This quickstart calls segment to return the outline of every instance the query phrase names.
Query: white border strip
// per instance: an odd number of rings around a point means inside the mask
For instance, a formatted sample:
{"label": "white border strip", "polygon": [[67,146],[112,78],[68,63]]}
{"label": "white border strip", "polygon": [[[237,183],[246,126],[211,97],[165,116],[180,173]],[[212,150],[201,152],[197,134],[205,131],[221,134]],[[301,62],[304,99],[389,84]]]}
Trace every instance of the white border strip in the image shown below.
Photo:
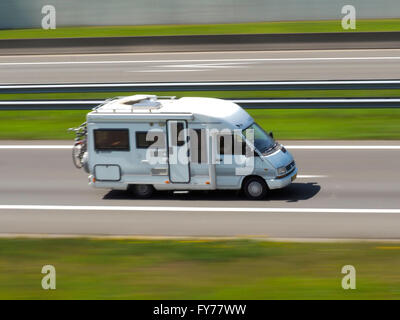
{"label": "white border strip", "polygon": [[297,175],[297,178],[300,179],[309,179],[322,178],[326,178],[329,176],[325,175]]}
{"label": "white border strip", "polygon": [[136,211],[171,212],[224,212],[263,213],[327,213],[361,213],[366,214],[370,213],[389,214],[400,214],[400,209],[359,209],[325,208],[260,208],[250,207],[246,208],[230,207],[183,207],[149,206],[83,206],[61,205],[0,205],[0,210],[27,210],[50,211],[128,211]]}

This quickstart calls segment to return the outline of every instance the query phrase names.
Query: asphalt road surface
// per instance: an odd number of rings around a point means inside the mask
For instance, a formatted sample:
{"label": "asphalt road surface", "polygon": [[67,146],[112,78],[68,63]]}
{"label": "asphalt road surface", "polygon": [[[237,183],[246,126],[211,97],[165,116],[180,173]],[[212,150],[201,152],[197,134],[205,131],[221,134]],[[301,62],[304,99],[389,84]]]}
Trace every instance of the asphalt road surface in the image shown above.
{"label": "asphalt road surface", "polygon": [[400,61],[400,50],[392,49],[388,50],[332,50],[310,51],[274,51],[169,53],[123,54],[61,55],[48,56],[44,55],[28,56],[0,56],[0,84],[23,83],[70,83],[87,82],[91,83],[132,82],[211,81],[309,80],[372,79],[399,79]]}
{"label": "asphalt road surface", "polygon": [[[25,142],[3,141],[0,146],[0,236],[14,234],[157,236],[257,237],[323,239],[400,239],[400,141],[354,141],[350,142],[332,141],[284,141],[295,157],[299,170],[299,177],[290,187],[272,192],[264,201],[249,201],[234,192],[199,192],[174,194],[165,192],[156,194],[152,200],[138,200],[126,192],[92,189],[87,184],[87,175],[73,167],[68,146],[72,142]],[[48,149],[37,149],[32,145],[45,144]]]}

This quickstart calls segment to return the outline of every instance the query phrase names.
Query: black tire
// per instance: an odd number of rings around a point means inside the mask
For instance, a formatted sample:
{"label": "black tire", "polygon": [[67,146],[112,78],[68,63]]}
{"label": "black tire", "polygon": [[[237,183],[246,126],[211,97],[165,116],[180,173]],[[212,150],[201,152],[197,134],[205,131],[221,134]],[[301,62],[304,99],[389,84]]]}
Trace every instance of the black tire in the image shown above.
{"label": "black tire", "polygon": [[141,184],[137,185],[133,185],[131,188],[132,191],[134,195],[138,198],[144,199],[151,198],[154,192],[154,187],[151,185],[144,184]]}
{"label": "black tire", "polygon": [[265,198],[267,194],[268,190],[268,187],[266,183],[262,178],[258,177],[251,177],[247,179],[246,179],[243,185],[243,191],[247,198],[251,200],[261,200]]}

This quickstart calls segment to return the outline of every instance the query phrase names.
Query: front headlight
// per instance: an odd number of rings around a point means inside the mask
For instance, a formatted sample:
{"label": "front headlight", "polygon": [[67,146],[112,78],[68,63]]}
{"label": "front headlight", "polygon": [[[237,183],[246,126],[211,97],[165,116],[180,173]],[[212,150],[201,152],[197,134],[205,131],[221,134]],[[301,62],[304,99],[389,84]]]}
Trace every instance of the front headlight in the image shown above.
{"label": "front headlight", "polygon": [[277,175],[280,176],[285,175],[287,171],[285,166],[277,168]]}

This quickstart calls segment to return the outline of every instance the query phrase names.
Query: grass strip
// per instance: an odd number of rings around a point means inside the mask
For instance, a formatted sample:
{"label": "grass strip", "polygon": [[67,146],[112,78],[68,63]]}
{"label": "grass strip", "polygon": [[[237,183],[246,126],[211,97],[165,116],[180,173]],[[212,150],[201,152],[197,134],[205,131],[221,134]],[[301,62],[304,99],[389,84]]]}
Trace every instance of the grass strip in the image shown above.
{"label": "grass strip", "polygon": [[[352,31],[343,31],[341,24],[341,20],[322,20],[318,21],[294,21],[272,22],[223,24],[172,25],[151,25],[129,26],[105,26],[83,27],[61,27],[54,30],[32,29],[22,29],[0,30],[0,39],[19,39],[42,38],[59,38],[82,37],[103,37],[146,36],[188,35],[234,34],[257,34],[280,33],[301,33],[324,32],[354,32]],[[400,31],[400,19],[361,19],[357,21],[357,32],[367,32]]]}
{"label": "grass strip", "polygon": [[[273,131],[277,140],[288,139],[298,140],[307,139],[334,139],[352,140],[373,139],[400,139],[400,109],[309,109],[295,109],[293,110],[248,110],[251,116],[268,131]],[[77,126],[85,121],[86,111],[0,111],[0,139],[38,140],[43,139],[73,139],[73,134],[66,132],[69,127]]]}
{"label": "grass strip", "polygon": [[[57,239],[0,239],[0,299],[400,299],[400,257],[398,244],[354,243],[283,243],[243,240],[219,241],[198,240],[184,241]],[[57,280],[57,290],[44,291],[41,287],[42,267],[49,264],[56,268]],[[344,265],[353,265],[356,269],[356,290],[343,290],[341,286],[342,277],[341,270]]]}

